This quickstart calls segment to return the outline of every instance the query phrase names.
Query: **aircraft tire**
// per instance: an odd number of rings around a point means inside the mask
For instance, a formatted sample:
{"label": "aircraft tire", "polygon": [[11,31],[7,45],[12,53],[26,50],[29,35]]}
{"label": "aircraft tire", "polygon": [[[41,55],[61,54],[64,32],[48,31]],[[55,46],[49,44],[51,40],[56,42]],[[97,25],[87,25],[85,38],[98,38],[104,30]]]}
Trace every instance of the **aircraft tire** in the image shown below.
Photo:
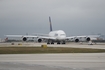
{"label": "aircraft tire", "polygon": [[46,44],[51,44],[49,42]]}
{"label": "aircraft tire", "polygon": [[61,44],[67,44],[65,42]]}
{"label": "aircraft tire", "polygon": [[57,42],[57,44],[60,44],[60,42]]}
{"label": "aircraft tire", "polygon": [[54,42],[51,42],[51,44],[54,44]]}

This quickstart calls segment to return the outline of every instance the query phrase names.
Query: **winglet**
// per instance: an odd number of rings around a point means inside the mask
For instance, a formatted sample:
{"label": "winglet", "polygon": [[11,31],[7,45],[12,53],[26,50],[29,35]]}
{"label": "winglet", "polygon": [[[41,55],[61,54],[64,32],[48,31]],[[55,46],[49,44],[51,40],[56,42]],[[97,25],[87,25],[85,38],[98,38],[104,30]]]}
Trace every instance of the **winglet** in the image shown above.
{"label": "winglet", "polygon": [[52,31],[52,25],[50,16],[49,17],[50,28],[50,31]]}

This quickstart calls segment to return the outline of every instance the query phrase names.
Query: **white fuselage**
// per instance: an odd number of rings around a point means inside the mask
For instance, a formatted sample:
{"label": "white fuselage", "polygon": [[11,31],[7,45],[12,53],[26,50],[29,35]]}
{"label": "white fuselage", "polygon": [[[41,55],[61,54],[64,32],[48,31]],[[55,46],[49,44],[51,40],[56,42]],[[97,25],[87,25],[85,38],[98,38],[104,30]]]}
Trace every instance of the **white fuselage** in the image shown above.
{"label": "white fuselage", "polygon": [[52,31],[49,33],[49,37],[53,37],[57,40],[65,40],[66,38],[66,33],[62,30],[55,30],[57,31]]}

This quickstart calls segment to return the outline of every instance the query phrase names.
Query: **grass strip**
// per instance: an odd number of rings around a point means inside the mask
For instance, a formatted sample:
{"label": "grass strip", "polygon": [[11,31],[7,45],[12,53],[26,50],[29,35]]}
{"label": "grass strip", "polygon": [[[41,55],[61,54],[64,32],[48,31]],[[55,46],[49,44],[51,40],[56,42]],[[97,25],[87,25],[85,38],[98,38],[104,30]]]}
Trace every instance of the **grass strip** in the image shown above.
{"label": "grass strip", "polygon": [[45,48],[39,47],[0,47],[0,54],[29,54],[42,53],[100,53],[105,52],[105,49],[97,49],[83,48],[70,48],[64,47],[66,48],[60,47],[49,47]]}

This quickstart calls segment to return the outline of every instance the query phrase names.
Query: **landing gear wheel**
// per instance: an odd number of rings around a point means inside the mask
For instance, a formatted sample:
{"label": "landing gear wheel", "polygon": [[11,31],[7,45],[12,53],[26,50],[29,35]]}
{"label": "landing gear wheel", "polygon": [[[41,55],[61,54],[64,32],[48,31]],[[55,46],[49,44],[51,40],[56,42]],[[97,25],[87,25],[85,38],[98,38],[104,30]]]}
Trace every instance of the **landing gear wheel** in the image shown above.
{"label": "landing gear wheel", "polygon": [[62,44],[66,44],[64,41]]}
{"label": "landing gear wheel", "polygon": [[54,44],[54,42],[51,42],[51,44]]}
{"label": "landing gear wheel", "polygon": [[60,44],[60,42],[57,42],[57,44]]}
{"label": "landing gear wheel", "polygon": [[49,42],[46,44],[51,44]]}
{"label": "landing gear wheel", "polygon": [[60,42],[63,44],[66,44],[65,41]]}

